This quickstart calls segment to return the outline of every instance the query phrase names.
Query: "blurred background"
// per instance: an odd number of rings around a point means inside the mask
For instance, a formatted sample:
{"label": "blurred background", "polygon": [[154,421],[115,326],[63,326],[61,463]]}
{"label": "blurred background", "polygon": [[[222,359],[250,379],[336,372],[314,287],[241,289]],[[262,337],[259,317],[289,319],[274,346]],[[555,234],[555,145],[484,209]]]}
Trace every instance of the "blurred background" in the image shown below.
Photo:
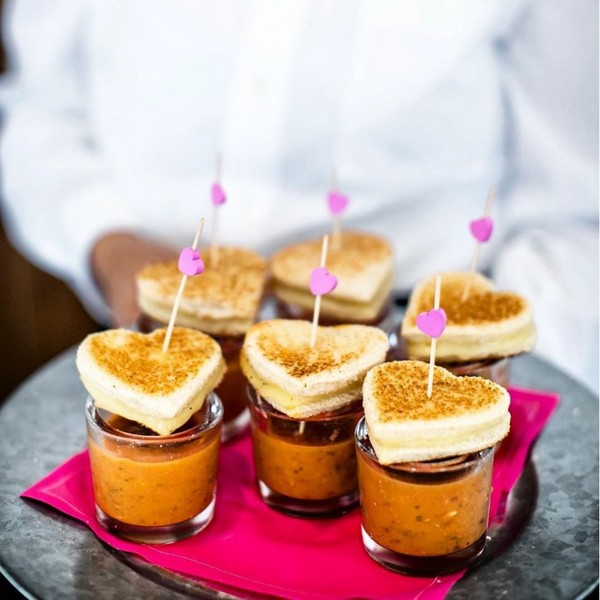
{"label": "blurred background", "polygon": [[[0,297],[0,339],[4,342],[1,346],[0,403],[32,372],[62,351],[80,342],[86,334],[100,327],[82,307],[78,299],[63,282],[38,269],[19,254],[8,241],[0,215],[0,271],[5,279]],[[571,81],[565,75],[568,63],[559,61],[560,56],[557,52],[546,57],[546,63],[556,68],[550,72],[559,74],[562,81]],[[6,68],[6,58],[0,36],[0,71],[4,72]],[[533,60],[533,67],[525,68],[525,77],[537,71],[533,68],[539,63]],[[553,110],[557,114],[568,112],[559,102]],[[581,23],[575,18],[570,25],[576,33]],[[592,79],[597,76],[597,49],[589,55],[596,54],[596,60],[592,61],[596,69]],[[562,21],[551,31],[568,29]],[[0,20],[4,17],[4,2],[0,1]],[[582,114],[588,114],[577,102],[574,106]],[[568,130],[570,121],[566,119],[560,124]],[[534,54],[527,45],[525,54],[529,57]],[[589,120],[579,118],[587,130]],[[573,190],[573,196],[576,201],[582,195]],[[558,148],[550,148],[548,152],[559,154]],[[539,36],[546,39],[542,34],[547,29],[541,28]],[[240,220],[240,227],[246,227],[246,223]],[[409,255],[404,264],[411,263]],[[561,320],[555,319],[557,329]],[[592,358],[591,362],[596,365],[598,361]],[[539,7],[541,3],[528,3]],[[586,332],[591,330],[585,322]],[[2,117],[0,113],[0,128],[2,125]],[[567,36],[565,40],[572,40]],[[576,243],[581,244],[579,238]]]}
{"label": "blurred background", "polygon": [[[32,372],[63,350],[78,342],[88,333],[99,327],[84,310],[74,295],[64,283],[33,266],[13,249],[7,240],[2,220],[0,215],[0,272],[3,278],[0,296],[0,389],[0,403]],[[4,72],[6,65],[4,45],[0,43],[0,72]],[[0,0],[0,11],[4,3]]]}
{"label": "blurred background", "polygon": [[[25,378],[58,354],[80,342],[84,336],[100,327],[83,308],[71,290],[61,281],[38,269],[19,254],[8,242],[0,214],[0,271],[4,279],[0,296],[0,399],[0,406],[8,396]],[[0,35],[0,74],[6,70],[6,57]],[[4,1],[0,0],[0,26]],[[3,583],[0,577],[0,590],[4,590]],[[2,117],[0,113],[0,128],[2,125]]]}
{"label": "blurred background", "polygon": [[4,399],[28,375],[63,350],[80,341],[88,333],[99,327],[85,312],[71,291],[60,281],[34,267],[14,250],[8,242],[0,218],[0,271],[3,275],[3,291],[0,295],[0,338],[2,342],[0,349],[0,398]]}
{"label": "blurred background", "polygon": [[[85,334],[96,329],[98,325],[89,317],[71,291],[60,281],[36,268],[15,251],[7,240],[2,220],[0,215],[0,272],[3,278],[0,296],[0,394],[0,406],[13,390],[32,372],[63,350],[80,341]],[[22,597],[0,574],[0,589],[4,598]],[[0,73],[4,72],[6,65],[4,46],[0,37]],[[4,3],[0,0],[0,12]]]}

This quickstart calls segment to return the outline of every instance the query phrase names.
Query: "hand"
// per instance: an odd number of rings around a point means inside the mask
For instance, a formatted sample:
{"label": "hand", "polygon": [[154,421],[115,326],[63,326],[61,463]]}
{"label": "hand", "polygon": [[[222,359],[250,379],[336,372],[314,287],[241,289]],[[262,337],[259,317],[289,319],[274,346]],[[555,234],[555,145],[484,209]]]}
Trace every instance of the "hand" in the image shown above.
{"label": "hand", "polygon": [[139,316],[140,310],[137,301],[137,291],[135,277],[140,270],[150,263],[176,259],[178,254],[175,249],[151,240],[144,239],[128,232],[117,232],[107,234],[99,238],[92,249],[91,258],[92,271],[102,294],[113,315],[113,323],[115,327],[129,326],[135,323]]}

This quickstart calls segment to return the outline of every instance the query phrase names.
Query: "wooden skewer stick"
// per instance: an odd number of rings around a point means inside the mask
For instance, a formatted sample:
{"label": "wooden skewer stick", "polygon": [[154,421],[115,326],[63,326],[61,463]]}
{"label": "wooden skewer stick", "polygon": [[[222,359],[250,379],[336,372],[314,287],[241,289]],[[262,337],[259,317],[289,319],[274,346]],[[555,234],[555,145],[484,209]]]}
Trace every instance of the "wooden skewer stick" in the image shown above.
{"label": "wooden skewer stick", "polygon": [[216,156],[216,182],[220,184],[221,182],[222,157],[221,153],[219,151]]}
{"label": "wooden skewer stick", "polygon": [[331,178],[331,187],[332,191],[338,191],[338,183],[337,172],[335,167],[332,167]]}
{"label": "wooden skewer stick", "polygon": [[[163,353],[167,351],[169,346],[178,310],[188,277],[189,276],[183,273],[181,280],[174,304],[171,314],[167,330],[162,348]],[[192,247],[195,251],[197,249],[200,237],[204,224],[204,218],[201,218],[197,228]]]}
{"label": "wooden skewer stick", "polygon": [[[321,295],[315,296],[315,301],[312,324],[310,343],[310,347],[314,348],[316,342],[319,316],[321,303]],[[328,248],[329,237],[328,235],[324,235],[321,254],[320,267],[325,268]]]}
{"label": "wooden skewer stick", "polygon": [[[482,244],[481,242],[477,242],[473,255],[470,268],[470,276],[467,280],[461,298],[461,302],[464,302],[468,296],[470,291],[472,276],[475,274],[481,248]],[[496,188],[492,186],[489,191],[483,216],[488,218],[491,208],[495,195]]]}
{"label": "wooden skewer stick", "polygon": [[[433,380],[435,361],[437,338],[433,337],[431,338],[430,355],[428,379],[427,397],[431,398],[433,386]],[[441,285],[441,277],[439,274],[436,278],[436,283],[434,301],[434,309],[438,310],[440,307]]]}

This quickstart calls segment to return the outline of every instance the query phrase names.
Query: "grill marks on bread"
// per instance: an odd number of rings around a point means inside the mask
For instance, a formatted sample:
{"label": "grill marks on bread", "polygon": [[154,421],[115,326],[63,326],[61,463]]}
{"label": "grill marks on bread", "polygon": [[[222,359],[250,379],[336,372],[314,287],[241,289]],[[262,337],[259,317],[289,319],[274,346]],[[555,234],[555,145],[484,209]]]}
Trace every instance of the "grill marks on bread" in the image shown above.
{"label": "grill marks on bread", "polygon": [[101,370],[146,394],[168,394],[180,388],[189,380],[193,379],[197,371],[215,352],[216,342],[206,335],[190,335],[186,329],[174,328],[168,351],[162,351],[166,329],[161,329],[151,334],[140,334],[130,331],[126,336],[119,330],[106,331],[102,336],[90,337],[88,351]]}
{"label": "grill marks on bread", "polygon": [[[206,268],[201,275],[188,278],[181,301],[180,309],[176,323],[202,330],[215,335],[242,335],[256,318],[265,285],[267,270],[266,261],[257,253],[238,247],[223,246],[218,248],[218,264],[214,260],[210,249],[203,250],[201,254]],[[181,274],[178,269],[177,260],[150,264],[137,274],[138,301],[143,312],[155,320],[167,323],[181,280]]]}
{"label": "grill marks on bread", "polygon": [[[344,230],[341,234],[341,245],[339,249],[330,243],[327,259],[327,268],[341,276],[355,277],[361,275],[367,267],[375,263],[384,262],[392,259],[392,251],[389,245],[380,237],[362,232]],[[322,244],[322,239],[314,239],[285,247],[274,254],[271,262],[274,273],[277,278],[286,281],[292,276],[292,272],[308,267],[312,268],[320,263]]]}
{"label": "grill marks on bread", "polygon": [[369,369],[385,360],[389,345],[386,334],[378,328],[361,325],[343,325],[318,328],[317,340],[314,348],[310,348],[311,323],[300,320],[275,319],[254,324],[246,334],[241,365],[243,371],[261,396],[279,410],[294,418],[302,418],[342,408],[360,398],[363,379]]}
{"label": "grill marks on bread", "polygon": [[[368,233],[348,230],[343,230],[340,236],[340,244],[330,243],[327,258],[327,269],[336,275],[339,284],[334,291],[323,298],[359,304],[355,307],[349,305],[348,309],[365,310],[362,305],[377,304],[373,309],[376,315],[378,310],[385,302],[393,283],[393,254],[391,246],[383,238]],[[271,258],[270,265],[276,289],[283,298],[289,292],[294,299],[309,307],[313,301],[309,289],[309,280],[312,269],[320,264],[322,238],[291,244],[277,252]],[[299,295],[301,291],[307,293],[305,298]]]}
{"label": "grill marks on bread", "polygon": [[[487,281],[483,282],[475,274],[470,293],[464,301],[462,301],[463,290],[467,280],[472,275],[465,273],[455,273],[442,276],[441,298],[444,300],[442,304],[450,325],[472,325],[494,323],[515,317],[523,313],[527,307],[527,303],[524,298],[514,293],[509,292],[495,291]],[[431,310],[434,304],[434,281],[415,298],[414,311],[417,315],[422,312]]]}
{"label": "grill marks on bread", "polygon": [[143,334],[124,329],[115,329],[88,335],[80,345],[77,352],[76,363],[82,382],[97,406],[127,419],[139,423],[161,435],[168,435],[187,422],[190,417],[201,408],[206,397],[221,381],[226,367],[219,344],[209,336],[199,331],[178,327],[174,327],[168,350],[163,353],[162,348],[166,332],[164,328],[149,334]]}
{"label": "grill marks on bread", "polygon": [[376,398],[379,418],[382,422],[389,422],[405,420],[435,420],[468,414],[495,406],[498,400],[498,386],[486,379],[471,377],[457,378],[444,369],[437,367],[434,371],[432,397],[427,400],[428,365],[419,361],[388,362],[385,369],[376,370],[370,381],[370,394]]}
{"label": "grill marks on bread", "polygon": [[495,445],[507,435],[510,427],[509,396],[505,389],[489,380],[478,377],[457,377],[442,367],[434,367],[434,379],[432,396],[427,398],[428,363],[410,360],[384,363],[370,370],[365,378],[363,386],[363,402],[370,440],[381,464],[389,464],[442,459],[480,451]]}
{"label": "grill marks on bread", "polygon": [[263,335],[258,334],[257,345],[265,359],[283,368],[292,378],[301,378],[324,372],[333,372],[341,369],[350,362],[358,359],[366,353],[368,338],[360,338],[364,330],[357,330],[350,326],[338,326],[334,328],[319,328],[318,341],[314,349],[309,347],[310,331],[304,326],[287,331],[283,329],[277,333],[277,337],[272,334],[273,328],[265,325]]}
{"label": "grill marks on bread", "polygon": [[[451,272],[442,274],[440,306],[446,312],[447,322],[444,332],[437,342],[436,361],[447,363],[461,363],[507,357],[534,349],[536,337],[536,329],[533,318],[533,311],[527,299],[515,293],[496,290],[492,282],[480,274],[464,272]],[[401,334],[404,340],[408,358],[428,360],[431,340],[416,327],[416,318],[421,313],[432,309],[434,302],[435,276],[418,284],[413,291],[402,325]],[[469,295],[462,301],[463,290],[469,284]]]}

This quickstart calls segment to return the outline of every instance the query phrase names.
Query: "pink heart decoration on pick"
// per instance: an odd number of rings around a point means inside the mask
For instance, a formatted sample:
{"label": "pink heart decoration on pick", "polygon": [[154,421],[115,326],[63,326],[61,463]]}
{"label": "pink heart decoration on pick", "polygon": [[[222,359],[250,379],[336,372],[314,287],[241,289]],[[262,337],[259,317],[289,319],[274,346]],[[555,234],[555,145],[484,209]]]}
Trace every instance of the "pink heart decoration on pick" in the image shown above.
{"label": "pink heart decoration on pick", "polygon": [[441,308],[439,309],[433,309],[427,312],[423,312],[418,315],[416,319],[416,324],[420,331],[430,337],[435,338],[439,338],[442,334],[446,326],[447,318],[445,311]]}
{"label": "pink heart decoration on pick", "polygon": [[349,201],[348,197],[338,192],[334,191],[328,194],[327,199],[328,205],[330,212],[334,215],[338,215],[342,213],[347,208]]}
{"label": "pink heart decoration on pick", "polygon": [[327,294],[333,291],[336,287],[338,282],[336,277],[323,267],[317,267],[312,270],[310,277],[310,288],[312,295],[319,296]]}
{"label": "pink heart decoration on pick", "polygon": [[489,217],[483,217],[476,220],[471,221],[469,225],[470,231],[473,236],[477,241],[481,243],[486,242],[490,239],[493,229],[493,220]]}
{"label": "pink heart decoration on pick", "polygon": [[226,201],[226,195],[224,190],[219,183],[214,183],[211,188],[211,198],[213,206],[218,206],[224,204]]}
{"label": "pink heart decoration on pick", "polygon": [[205,267],[198,250],[196,250],[190,247],[185,247],[180,254],[178,264],[179,271],[185,275],[192,276],[200,274],[204,271]]}

